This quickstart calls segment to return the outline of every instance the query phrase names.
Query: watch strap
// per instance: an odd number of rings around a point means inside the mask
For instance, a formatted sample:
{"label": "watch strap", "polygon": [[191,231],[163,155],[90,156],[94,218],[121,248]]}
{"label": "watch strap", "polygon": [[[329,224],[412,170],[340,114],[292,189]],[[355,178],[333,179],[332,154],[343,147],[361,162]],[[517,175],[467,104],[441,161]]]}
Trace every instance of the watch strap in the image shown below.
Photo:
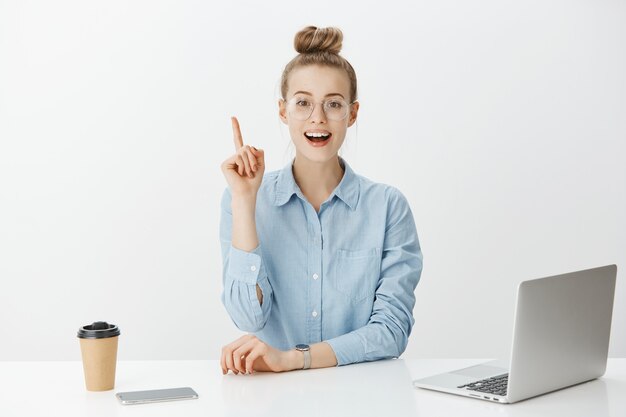
{"label": "watch strap", "polygon": [[311,359],[310,350],[307,349],[302,351],[304,355],[304,365],[302,369],[309,369],[311,364]]}

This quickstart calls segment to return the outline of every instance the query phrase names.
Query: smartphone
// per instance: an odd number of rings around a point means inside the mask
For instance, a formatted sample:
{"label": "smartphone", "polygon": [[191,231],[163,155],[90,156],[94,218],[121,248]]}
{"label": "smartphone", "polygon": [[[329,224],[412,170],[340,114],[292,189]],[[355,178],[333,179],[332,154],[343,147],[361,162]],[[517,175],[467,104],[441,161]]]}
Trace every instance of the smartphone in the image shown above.
{"label": "smartphone", "polygon": [[116,396],[121,403],[125,405],[136,404],[151,403],[155,402],[172,401],[191,399],[197,399],[198,395],[191,387],[182,387],[181,388],[161,389],[140,391],[124,392],[116,393]]}

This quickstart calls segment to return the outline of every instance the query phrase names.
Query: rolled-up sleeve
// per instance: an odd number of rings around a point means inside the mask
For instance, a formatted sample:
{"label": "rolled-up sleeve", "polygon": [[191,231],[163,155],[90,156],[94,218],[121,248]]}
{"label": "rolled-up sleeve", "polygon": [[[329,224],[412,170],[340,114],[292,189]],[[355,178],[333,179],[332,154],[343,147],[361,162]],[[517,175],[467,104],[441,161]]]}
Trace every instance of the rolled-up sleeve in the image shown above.
{"label": "rolled-up sleeve", "polygon": [[[221,300],[233,322],[240,330],[248,332],[256,332],[262,329],[267,321],[272,305],[273,292],[268,277],[263,260],[262,250],[260,245],[250,252],[244,251],[234,247],[231,242],[232,228],[231,191],[226,187],[221,200],[220,235],[222,259],[222,272],[223,290],[221,296]],[[263,305],[259,302],[256,290],[257,283],[263,294]]]}
{"label": "rolled-up sleeve", "polygon": [[381,272],[370,319],[365,326],[326,341],[333,349],[337,358],[337,366],[395,357],[399,357],[405,351],[414,323],[413,310],[415,303],[415,289],[420,279],[423,263],[423,257],[411,209],[404,195],[398,189],[390,188],[389,208],[386,223],[386,229],[381,264]]}

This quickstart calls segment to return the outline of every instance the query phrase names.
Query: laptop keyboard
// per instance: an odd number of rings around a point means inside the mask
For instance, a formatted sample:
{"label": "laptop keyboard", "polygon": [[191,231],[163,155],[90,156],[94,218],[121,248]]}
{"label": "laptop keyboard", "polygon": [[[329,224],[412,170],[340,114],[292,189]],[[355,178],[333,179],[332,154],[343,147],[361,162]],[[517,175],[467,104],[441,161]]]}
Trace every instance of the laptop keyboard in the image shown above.
{"label": "laptop keyboard", "polygon": [[489,393],[502,396],[506,395],[507,391],[508,377],[508,373],[501,375],[484,379],[467,384],[456,387],[459,388],[466,388],[464,389],[485,393]]}

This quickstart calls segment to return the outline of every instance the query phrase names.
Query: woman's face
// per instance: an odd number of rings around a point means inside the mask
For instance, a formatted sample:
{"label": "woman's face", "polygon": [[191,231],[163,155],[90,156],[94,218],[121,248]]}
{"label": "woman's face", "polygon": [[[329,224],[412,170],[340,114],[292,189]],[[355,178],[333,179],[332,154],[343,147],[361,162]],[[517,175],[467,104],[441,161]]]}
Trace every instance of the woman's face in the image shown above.
{"label": "woman's face", "polygon": [[[301,102],[316,103],[308,120],[299,120],[289,113],[286,102],[279,99],[279,114],[283,122],[289,126],[290,134],[296,148],[297,157],[302,157],[314,162],[326,162],[336,157],[345,137],[347,129],[356,121],[359,103],[348,105],[349,109],[347,116],[341,120],[333,120],[328,118],[322,106],[322,101],[332,99],[342,98],[346,103],[350,103],[350,81],[344,70],[337,68],[315,65],[310,65],[293,69],[288,78],[288,91],[285,99],[288,101],[294,97]],[[321,132],[330,134],[329,139],[322,141],[310,140],[304,133]]]}

